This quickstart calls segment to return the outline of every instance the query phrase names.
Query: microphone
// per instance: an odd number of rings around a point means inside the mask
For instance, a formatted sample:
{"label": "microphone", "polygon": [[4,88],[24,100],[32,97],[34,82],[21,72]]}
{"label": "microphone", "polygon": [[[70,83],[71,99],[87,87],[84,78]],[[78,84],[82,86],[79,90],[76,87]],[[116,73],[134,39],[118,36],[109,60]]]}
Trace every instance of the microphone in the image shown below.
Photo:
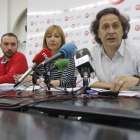
{"label": "microphone", "polygon": [[63,59],[58,61],[57,60],[54,64],[54,66],[49,70],[51,71],[55,70],[55,69],[60,72],[61,71],[62,71],[69,66],[70,62],[69,63],[69,59]]}
{"label": "microphone", "polygon": [[[49,84],[49,80],[50,82],[49,77],[51,74],[51,72],[55,70],[56,69],[58,71],[62,71],[67,67],[68,67],[70,62],[69,61],[68,59],[63,59],[61,60],[60,60],[56,62],[55,63],[53,67],[49,70],[48,71],[43,73],[43,77],[44,75],[45,77],[44,76],[45,82],[48,87],[48,89],[50,89]],[[46,77],[46,75],[47,75],[47,76]]]}
{"label": "microphone", "polygon": [[46,59],[50,58],[52,55],[50,51],[46,48],[44,48],[44,49],[40,51],[40,52],[36,54],[32,61],[33,63],[33,64],[21,77],[15,84],[14,87],[15,87],[21,83],[31,72],[35,69],[37,65]]}
{"label": "microphone", "polygon": [[76,45],[72,43],[68,43],[68,44],[63,45],[58,52],[59,53],[46,60],[42,63],[37,66],[37,68],[43,67],[45,65],[51,62],[52,61],[54,61],[60,58],[65,59],[69,59],[73,57],[74,57],[77,52],[77,46]]}
{"label": "microphone", "polygon": [[[88,56],[91,56],[89,50],[86,48],[83,49],[78,51],[76,55],[76,58],[79,58],[75,60],[75,65],[81,76],[82,77],[86,79],[84,79],[83,83],[84,85],[88,85],[88,81],[88,77],[90,77],[90,73],[94,72],[94,70],[91,64],[91,57]],[[86,76],[87,78],[85,78]]]}
{"label": "microphone", "polygon": [[92,60],[93,60],[91,55],[88,49],[86,48],[82,48],[84,49],[79,50],[76,55],[76,59],[81,58],[83,56],[88,55],[91,59]]}

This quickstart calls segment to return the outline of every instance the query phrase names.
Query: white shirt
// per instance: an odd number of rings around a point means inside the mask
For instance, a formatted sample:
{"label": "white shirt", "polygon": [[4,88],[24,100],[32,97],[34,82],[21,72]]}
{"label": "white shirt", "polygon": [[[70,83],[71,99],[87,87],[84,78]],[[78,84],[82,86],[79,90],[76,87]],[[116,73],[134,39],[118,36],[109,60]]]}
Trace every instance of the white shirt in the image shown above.
{"label": "white shirt", "polygon": [[[112,60],[108,57],[104,51],[104,47],[98,44],[92,47],[90,51],[93,58],[93,60],[92,64],[95,71],[95,73],[91,75],[89,86],[90,86],[96,82],[97,81],[103,82],[112,83],[116,76],[119,75],[130,75],[128,76],[139,75],[140,77],[140,44],[139,46],[128,40],[122,40],[121,46],[115,54],[114,58]],[[78,74],[77,78],[77,81],[80,80],[80,76]],[[82,83],[77,86],[81,86]]]}

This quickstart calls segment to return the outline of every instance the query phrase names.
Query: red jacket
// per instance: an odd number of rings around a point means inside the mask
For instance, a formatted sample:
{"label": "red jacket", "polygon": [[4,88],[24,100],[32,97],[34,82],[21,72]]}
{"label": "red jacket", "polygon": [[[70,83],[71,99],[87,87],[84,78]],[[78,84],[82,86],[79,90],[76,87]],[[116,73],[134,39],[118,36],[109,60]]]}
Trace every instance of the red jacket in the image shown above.
{"label": "red jacket", "polygon": [[13,73],[19,74],[23,74],[28,68],[27,61],[26,57],[24,56],[25,55],[19,52],[18,52],[14,54],[9,61],[4,64],[1,63],[1,62],[4,57],[5,56],[1,57],[0,58],[0,84],[5,83],[15,83],[13,76]]}

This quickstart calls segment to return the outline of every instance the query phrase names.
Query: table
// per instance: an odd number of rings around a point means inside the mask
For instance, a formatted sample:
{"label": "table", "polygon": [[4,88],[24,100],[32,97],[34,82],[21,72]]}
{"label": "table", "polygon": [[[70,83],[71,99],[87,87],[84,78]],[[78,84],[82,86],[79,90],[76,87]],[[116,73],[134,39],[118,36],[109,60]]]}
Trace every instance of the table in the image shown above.
{"label": "table", "polygon": [[[136,121],[140,121],[140,99],[138,98],[105,98],[85,99],[78,99],[74,98],[70,100],[58,101],[48,101],[34,105],[28,105],[27,107],[31,109],[34,109],[39,110],[44,112],[53,113],[61,115],[66,115],[71,116],[69,115],[76,116],[94,117],[101,118],[114,119],[121,120]],[[0,99],[0,102],[3,103],[9,103],[9,104],[18,102],[23,100],[25,99]],[[29,95],[30,93],[30,91],[25,91],[21,94],[24,95]],[[29,102],[33,102],[35,101],[31,101]]]}
{"label": "table", "polygon": [[87,123],[75,121],[59,119],[36,115],[31,115],[23,113],[18,113],[10,111],[0,111],[0,138],[3,140],[113,140],[139,140],[140,136],[140,135],[139,131],[130,130],[106,126]]}
{"label": "table", "polygon": [[107,99],[74,99],[58,102],[58,101],[56,102],[52,101],[40,103],[32,106],[33,105],[29,105],[30,107],[30,108],[52,113],[55,112],[56,114],[67,115],[77,116],[94,117],[98,117],[110,119],[124,120],[139,121],[140,121],[140,99],[130,98],[124,98],[120,99],[116,98],[112,99]]}

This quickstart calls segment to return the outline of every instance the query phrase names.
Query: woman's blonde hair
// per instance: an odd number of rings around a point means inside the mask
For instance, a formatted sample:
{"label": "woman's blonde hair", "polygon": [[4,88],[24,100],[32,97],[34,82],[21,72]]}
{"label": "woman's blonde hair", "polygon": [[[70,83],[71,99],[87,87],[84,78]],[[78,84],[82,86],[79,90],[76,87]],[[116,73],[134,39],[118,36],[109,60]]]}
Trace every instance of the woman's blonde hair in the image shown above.
{"label": "woman's blonde hair", "polygon": [[62,43],[60,47],[60,48],[66,43],[65,38],[64,32],[63,31],[61,27],[56,25],[50,25],[52,26],[48,27],[45,33],[43,40],[43,48],[45,48],[49,49],[47,45],[46,39],[49,34],[55,29],[57,29],[59,34],[62,39]]}

